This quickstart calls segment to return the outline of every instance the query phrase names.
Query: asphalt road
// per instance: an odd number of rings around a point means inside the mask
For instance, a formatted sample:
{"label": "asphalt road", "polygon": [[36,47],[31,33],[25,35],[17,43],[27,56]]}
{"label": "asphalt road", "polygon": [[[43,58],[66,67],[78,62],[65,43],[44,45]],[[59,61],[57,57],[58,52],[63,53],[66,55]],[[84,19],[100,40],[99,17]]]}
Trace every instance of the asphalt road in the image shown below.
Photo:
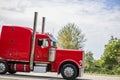
{"label": "asphalt road", "polygon": [[[0,75],[0,80],[65,80],[60,76],[62,75],[58,75],[55,73],[15,73],[17,74],[12,74],[14,75],[10,74]],[[88,75],[84,75],[84,76],[80,78],[79,77],[75,80],[120,80],[120,77],[116,77],[106,76],[100,76]]]}

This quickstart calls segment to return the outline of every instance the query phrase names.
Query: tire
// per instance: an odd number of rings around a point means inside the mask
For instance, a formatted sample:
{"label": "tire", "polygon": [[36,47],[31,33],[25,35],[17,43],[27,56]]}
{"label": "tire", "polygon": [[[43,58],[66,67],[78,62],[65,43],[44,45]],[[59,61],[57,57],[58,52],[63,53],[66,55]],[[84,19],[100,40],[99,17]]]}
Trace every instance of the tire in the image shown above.
{"label": "tire", "polygon": [[78,75],[77,67],[75,65],[71,64],[66,64],[62,66],[61,70],[61,74],[64,79],[71,80],[75,80],[75,79]]}
{"label": "tire", "polygon": [[12,65],[12,69],[10,64],[8,67],[8,73],[11,74],[15,74],[16,72],[13,68],[12,70],[13,66]]}
{"label": "tire", "polygon": [[0,61],[0,74],[5,74],[8,70],[8,66],[6,62],[2,61]]}
{"label": "tire", "polygon": [[17,71],[11,70],[7,71],[11,74],[15,74],[16,72]]}

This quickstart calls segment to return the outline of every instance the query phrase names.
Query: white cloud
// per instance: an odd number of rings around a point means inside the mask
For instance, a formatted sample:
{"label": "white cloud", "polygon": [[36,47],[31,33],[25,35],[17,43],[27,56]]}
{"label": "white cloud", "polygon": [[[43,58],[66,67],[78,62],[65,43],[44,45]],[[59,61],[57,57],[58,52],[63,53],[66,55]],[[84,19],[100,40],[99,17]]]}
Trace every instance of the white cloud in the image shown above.
{"label": "white cloud", "polygon": [[2,17],[0,20],[1,21],[2,21],[6,24],[21,25],[28,26],[32,26],[33,22],[33,14],[35,11],[39,12],[38,19],[38,31],[40,31],[41,21],[41,17],[44,16],[46,17],[46,31],[51,32],[53,32],[53,27],[55,36],[57,36],[57,33],[62,27],[63,26],[69,22],[73,22],[79,26],[81,26],[80,27],[85,35],[86,35],[87,40],[85,48],[85,50],[91,50],[94,54],[95,52],[95,58],[99,58],[103,52],[104,46],[110,38],[111,35],[115,36],[119,38],[120,38],[120,31],[119,33],[120,27],[120,23],[119,25],[120,19],[120,6],[114,6],[114,8],[112,9],[106,9],[107,6],[102,2],[93,1],[89,0],[80,0],[82,1],[76,0],[59,0],[61,1],[55,0],[10,0],[0,0],[0,16]]}
{"label": "white cloud", "polygon": [[6,0],[1,0],[1,2],[0,9],[5,10],[16,12],[22,12],[26,9],[25,8],[29,7],[31,3],[29,2],[31,1],[25,0],[13,0],[9,1],[9,0],[4,1]]}

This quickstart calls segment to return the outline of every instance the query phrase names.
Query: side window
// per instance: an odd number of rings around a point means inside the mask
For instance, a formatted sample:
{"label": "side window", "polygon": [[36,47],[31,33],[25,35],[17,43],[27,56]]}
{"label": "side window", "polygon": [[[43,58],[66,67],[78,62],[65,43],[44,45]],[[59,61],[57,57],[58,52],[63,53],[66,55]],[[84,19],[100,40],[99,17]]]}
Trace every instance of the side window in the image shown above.
{"label": "side window", "polygon": [[47,39],[43,39],[43,47],[48,47],[49,46],[48,41]]}
{"label": "side window", "polygon": [[38,41],[38,45],[41,46],[42,46],[43,42],[43,39],[39,39]]}
{"label": "side window", "polygon": [[48,40],[46,39],[39,39],[38,41],[38,45],[44,47],[48,47],[49,45]]}

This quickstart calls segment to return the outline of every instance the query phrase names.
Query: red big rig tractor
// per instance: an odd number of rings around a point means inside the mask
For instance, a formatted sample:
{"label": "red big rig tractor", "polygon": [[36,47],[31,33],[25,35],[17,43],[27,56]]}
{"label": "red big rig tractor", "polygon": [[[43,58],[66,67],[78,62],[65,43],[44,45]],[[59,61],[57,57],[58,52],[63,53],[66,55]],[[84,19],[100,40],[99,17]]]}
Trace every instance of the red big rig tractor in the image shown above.
{"label": "red big rig tractor", "polygon": [[32,34],[33,30],[30,28],[18,26],[3,26],[2,29],[0,37],[0,74],[5,74],[6,72],[10,72],[8,73],[13,74],[17,72],[32,72],[30,71],[36,72],[40,72],[41,69],[45,71],[42,72],[54,72],[61,73],[62,77],[66,79],[72,79],[72,80],[79,76],[80,76],[83,74],[84,64],[84,51],[80,50],[76,50],[58,49],[56,47],[56,40],[52,35],[46,34],[41,34],[36,32],[36,36],[35,43],[34,47],[35,47],[34,53],[33,70],[30,69],[30,55],[32,38]]}
{"label": "red big rig tractor", "polygon": [[81,77],[84,71],[84,52],[83,50],[79,50],[61,49],[57,49],[56,44],[56,40],[53,36],[49,34],[39,33],[34,30],[36,29],[35,27],[32,29],[27,27],[21,26],[2,26],[2,29],[0,35],[0,74],[4,74],[8,72],[11,74],[13,74],[17,72],[38,72],[36,73],[44,72],[57,72],[57,73],[62,75],[64,79],[70,80],[74,80],[77,76]]}

